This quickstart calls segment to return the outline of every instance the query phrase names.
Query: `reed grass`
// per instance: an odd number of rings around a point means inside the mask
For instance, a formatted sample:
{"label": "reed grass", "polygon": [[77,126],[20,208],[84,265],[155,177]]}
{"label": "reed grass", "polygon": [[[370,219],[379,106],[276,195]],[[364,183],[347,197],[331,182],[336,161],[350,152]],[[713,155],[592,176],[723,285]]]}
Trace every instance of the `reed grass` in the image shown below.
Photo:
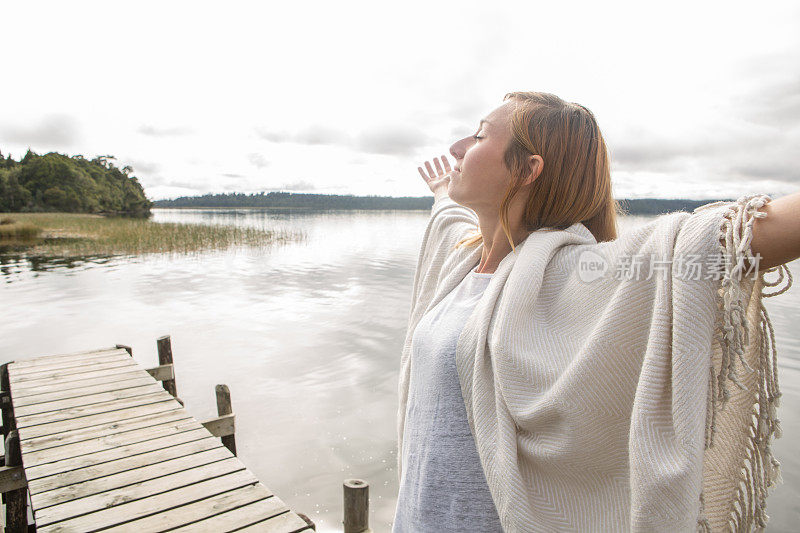
{"label": "reed grass", "polygon": [[[0,244],[24,245],[26,253],[33,255],[62,256],[107,255],[133,255],[170,252],[186,253],[208,250],[219,250],[238,245],[262,247],[302,240],[306,236],[301,232],[294,232],[232,226],[177,223],[161,223],[146,219],[118,217],[105,217],[100,215],[65,213],[0,213],[0,221],[6,220],[6,224],[0,223]],[[27,228],[21,234],[19,228]],[[17,229],[4,230],[8,227]]]}
{"label": "reed grass", "polygon": [[7,216],[0,216],[0,240],[27,240],[37,238],[41,233],[43,228],[28,222],[23,222]]}

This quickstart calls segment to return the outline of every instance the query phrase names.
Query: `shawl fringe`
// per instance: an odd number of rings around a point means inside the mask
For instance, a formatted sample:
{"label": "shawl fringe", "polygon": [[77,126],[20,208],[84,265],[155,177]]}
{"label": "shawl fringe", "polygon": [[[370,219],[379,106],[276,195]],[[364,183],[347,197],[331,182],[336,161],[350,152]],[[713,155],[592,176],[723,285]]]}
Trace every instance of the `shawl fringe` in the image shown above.
{"label": "shawl fringe", "polygon": [[[770,293],[761,291],[759,297],[759,346],[755,347],[756,369],[748,365],[744,355],[750,341],[748,337],[747,302],[743,302],[743,294],[741,283],[747,260],[751,269],[759,263],[751,252],[752,228],[756,218],[765,218],[767,214],[758,210],[772,199],[766,195],[743,195],[735,202],[714,202],[697,208],[694,212],[727,204],[720,225],[720,251],[725,259],[725,270],[717,297],[722,314],[722,331],[717,333],[722,353],[722,363],[718,372],[710,364],[709,411],[706,424],[705,449],[714,445],[716,413],[724,409],[730,396],[730,383],[747,390],[738,378],[734,363],[736,358],[748,373],[757,372],[757,398],[752,408],[753,419],[748,429],[746,452],[735,500],[728,517],[728,525],[731,531],[738,532],[765,528],[769,517],[766,513],[767,490],[782,482],[779,463],[773,455],[771,448],[772,439],[781,437],[780,421],[777,416],[781,393],[779,389],[774,329],[761,299],[782,294],[792,285],[792,274],[784,264],[759,272],[756,290],[760,287],[777,287],[786,279],[785,287]],[[704,511],[704,495],[700,493],[700,512],[696,529],[701,532],[712,531]],[[772,283],[764,279],[765,273],[778,272],[778,279]]]}

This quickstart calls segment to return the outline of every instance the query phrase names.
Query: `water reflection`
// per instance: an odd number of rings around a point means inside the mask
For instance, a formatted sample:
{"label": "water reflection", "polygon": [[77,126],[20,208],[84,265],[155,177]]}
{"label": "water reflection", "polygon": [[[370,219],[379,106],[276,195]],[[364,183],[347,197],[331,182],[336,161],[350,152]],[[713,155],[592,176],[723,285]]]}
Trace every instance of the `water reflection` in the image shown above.
{"label": "water reflection", "polygon": [[67,257],[57,257],[38,255],[29,255],[24,252],[25,247],[14,248],[11,252],[0,248],[0,275],[8,283],[25,279],[25,273],[34,273],[58,270],[84,269],[94,266],[110,266],[114,264],[133,260],[136,256],[102,255],[90,255]]}
{"label": "water reflection", "polygon": [[[76,351],[120,343],[132,346],[136,360],[149,367],[157,364],[155,338],[171,334],[179,395],[197,419],[216,416],[214,385],[225,382],[230,387],[237,420],[237,447],[241,458],[262,481],[294,509],[307,514],[318,524],[317,531],[341,531],[341,485],[344,478],[357,477],[370,482],[371,526],[375,531],[390,531],[397,491],[395,466],[397,386],[400,354],[408,316],[415,264],[428,213],[403,211],[304,211],[229,209],[156,209],[154,221],[233,225],[305,231],[308,239],[264,249],[241,247],[191,254],[155,254],[133,257],[85,257],[69,260],[0,255],[0,304],[5,311],[0,346],[0,360],[18,360],[46,353]],[[800,436],[800,344],[794,333],[800,290],[793,288],[787,294],[765,301],[778,335],[784,437],[774,446],[786,481],[770,498],[771,527],[787,529],[800,518],[796,505],[800,479],[800,465],[789,445]],[[648,217],[625,217],[622,231],[652,219]]]}

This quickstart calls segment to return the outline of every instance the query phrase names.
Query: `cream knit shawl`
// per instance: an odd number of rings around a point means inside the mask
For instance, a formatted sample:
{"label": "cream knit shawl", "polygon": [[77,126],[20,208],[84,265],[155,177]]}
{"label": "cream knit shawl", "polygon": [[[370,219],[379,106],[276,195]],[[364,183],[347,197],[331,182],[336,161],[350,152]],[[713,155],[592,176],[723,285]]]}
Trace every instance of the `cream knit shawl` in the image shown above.
{"label": "cream knit shawl", "polygon": [[[667,213],[613,241],[598,243],[584,225],[578,222],[565,230],[543,229],[533,232],[503,259],[457,341],[456,364],[470,427],[505,532],[574,531],[752,531],[765,527],[767,489],[780,480],[778,464],[771,454],[770,441],[781,434],[775,410],[779,399],[774,332],[760,298],[782,293],[791,285],[791,274],[785,265],[769,270],[780,275],[774,283],[744,271],[744,258],[750,256],[751,225],[770,196],[757,195],[701,206],[692,213]],[[445,197],[436,201],[423,239],[414,280],[409,324],[401,359],[398,419],[398,480],[402,475],[402,444],[411,369],[411,339],[419,319],[455,287],[479,262],[483,246],[453,248],[459,240],[476,230],[476,213]],[[587,281],[587,263],[607,264],[605,275]],[[678,268],[679,261],[703,265],[700,272]],[[769,295],[761,289],[778,285],[786,273],[787,285]],[[729,258],[714,275],[713,258]],[[641,262],[640,272],[623,267]]]}

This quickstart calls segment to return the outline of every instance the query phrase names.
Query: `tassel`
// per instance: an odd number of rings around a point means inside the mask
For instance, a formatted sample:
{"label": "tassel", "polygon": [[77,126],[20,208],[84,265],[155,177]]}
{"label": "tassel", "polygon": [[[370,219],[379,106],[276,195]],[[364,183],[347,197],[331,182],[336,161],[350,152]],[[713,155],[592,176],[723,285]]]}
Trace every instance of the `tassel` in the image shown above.
{"label": "tassel", "polygon": [[[724,409],[731,395],[728,385],[730,381],[743,390],[748,390],[739,379],[739,372],[756,373],[756,402],[753,406],[753,420],[748,431],[747,455],[742,466],[740,483],[728,516],[728,524],[732,531],[750,531],[754,528],[763,529],[770,517],[766,514],[767,489],[781,479],[780,463],[773,457],[770,444],[773,438],[780,438],[782,432],[777,414],[781,394],[778,386],[777,359],[774,330],[762,301],[758,314],[760,341],[754,351],[756,369],[745,360],[747,350],[751,345],[742,284],[747,282],[743,277],[746,259],[750,267],[757,269],[758,260],[751,253],[752,229],[756,218],[766,218],[766,213],[757,210],[772,199],[767,195],[741,196],[735,204],[717,202],[699,207],[695,211],[725,204],[729,207],[723,214],[720,225],[720,252],[724,254],[726,267],[718,293],[719,309],[721,313],[721,336],[715,336],[721,349],[721,362],[718,372],[711,364],[710,405],[711,414],[707,419],[707,447],[713,446],[716,422],[715,412]],[[786,278],[786,286],[772,293],[760,292],[761,297],[771,297],[784,293],[792,285],[792,276],[785,264],[758,273],[758,279],[762,287],[776,287]],[[772,283],[764,279],[764,274],[777,271],[778,279]],[[704,528],[702,512],[697,529]],[[737,361],[742,370],[736,368]]]}

